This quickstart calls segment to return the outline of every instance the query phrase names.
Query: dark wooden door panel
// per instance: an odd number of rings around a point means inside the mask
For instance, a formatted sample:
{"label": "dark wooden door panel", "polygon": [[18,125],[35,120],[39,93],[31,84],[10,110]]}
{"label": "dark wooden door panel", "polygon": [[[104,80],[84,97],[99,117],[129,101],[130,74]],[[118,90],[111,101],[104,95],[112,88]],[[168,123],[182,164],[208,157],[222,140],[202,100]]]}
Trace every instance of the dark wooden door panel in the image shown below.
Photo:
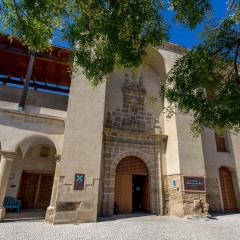
{"label": "dark wooden door panel", "polygon": [[40,174],[30,173],[23,172],[22,179],[22,185],[21,189],[20,198],[22,201],[22,208],[25,209],[33,209],[34,207],[37,190]]}
{"label": "dark wooden door panel", "polygon": [[223,203],[225,212],[232,212],[237,211],[237,206],[235,194],[234,187],[232,179],[232,175],[230,171],[227,168],[223,167],[219,169],[220,182],[221,186]]}
{"label": "dark wooden door panel", "polygon": [[36,204],[36,208],[41,209],[46,209],[49,205],[51,197],[52,188],[54,177],[53,175],[47,174],[42,174],[41,177],[41,179],[39,187],[38,195]]}
{"label": "dark wooden door panel", "polygon": [[148,176],[144,176],[143,179],[143,185],[142,200],[142,211],[144,212],[148,212],[149,210],[149,204],[148,191],[149,193],[148,186]]}
{"label": "dark wooden door panel", "polygon": [[49,205],[51,197],[52,187],[54,178],[54,174],[45,174],[37,173],[23,172],[21,190],[18,198],[22,200],[22,208],[25,209],[46,209]]}

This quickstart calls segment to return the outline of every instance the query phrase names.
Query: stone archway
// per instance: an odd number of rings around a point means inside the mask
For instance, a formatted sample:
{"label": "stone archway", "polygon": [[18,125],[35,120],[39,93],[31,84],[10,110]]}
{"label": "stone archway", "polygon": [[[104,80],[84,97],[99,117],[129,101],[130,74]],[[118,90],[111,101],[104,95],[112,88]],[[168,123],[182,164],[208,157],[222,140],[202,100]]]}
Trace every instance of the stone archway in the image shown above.
{"label": "stone archway", "polygon": [[31,210],[43,210],[38,212],[40,217],[44,215],[45,211],[50,204],[51,197],[55,171],[56,167],[56,146],[51,139],[45,136],[39,135],[34,135],[27,137],[23,138],[15,147],[15,154],[14,158],[11,162],[10,176],[4,197],[12,197],[16,199],[21,200],[21,210],[24,211],[24,209]]}
{"label": "stone archway", "polygon": [[56,166],[56,147],[54,143],[48,138],[44,136],[32,136],[25,139],[19,143],[18,147],[22,153],[22,157],[18,158],[13,164],[13,168],[17,175],[21,174],[19,180],[19,184],[17,198],[21,199],[22,203],[22,209],[39,210],[45,211],[49,205],[51,197],[54,178],[54,174]]}
{"label": "stone archway", "polygon": [[223,202],[224,212],[232,212],[237,211],[237,204],[234,187],[232,175],[231,171],[226,167],[220,167],[219,169],[220,187],[221,185],[222,198]]}
{"label": "stone archway", "polygon": [[158,184],[157,180],[159,176],[157,169],[155,165],[155,158],[147,155],[140,151],[134,150],[130,150],[128,151],[124,151],[116,155],[112,154],[112,158],[110,162],[104,166],[104,176],[102,184],[102,189],[101,212],[101,216],[110,216],[114,214],[114,207],[115,189],[116,169],[119,162],[123,159],[130,156],[135,157],[141,160],[145,164],[148,171],[148,176],[149,208],[148,212],[154,214],[158,214],[159,209],[158,208],[158,198],[159,200],[158,191]]}
{"label": "stone archway", "polygon": [[122,213],[145,212],[149,212],[149,186],[148,182],[149,182],[148,178],[149,176],[147,167],[143,161],[139,158],[131,156],[122,159],[118,164],[116,169],[115,184],[115,192],[114,203],[115,213]]}

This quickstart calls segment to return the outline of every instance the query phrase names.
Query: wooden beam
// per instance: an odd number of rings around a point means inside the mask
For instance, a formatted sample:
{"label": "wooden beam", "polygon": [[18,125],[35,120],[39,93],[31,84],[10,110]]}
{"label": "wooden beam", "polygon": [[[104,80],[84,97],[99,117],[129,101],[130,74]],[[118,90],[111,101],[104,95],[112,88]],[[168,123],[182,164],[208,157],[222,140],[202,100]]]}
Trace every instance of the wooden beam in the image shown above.
{"label": "wooden beam", "polygon": [[35,56],[34,52],[30,52],[30,57],[27,71],[25,81],[23,90],[19,104],[19,110],[23,111],[25,107],[25,104],[27,96],[29,85],[29,84],[32,74],[34,64]]}
{"label": "wooden beam", "polygon": [[[70,60],[66,59],[61,59],[57,57],[50,55],[42,53],[37,53],[35,56],[36,59],[40,59],[42,60],[51,62],[65,65],[69,65],[69,66],[73,63]],[[24,56],[28,56],[28,51],[23,49],[17,48],[12,47],[8,48],[6,46],[0,45],[0,50],[4,52],[6,52],[16,54]]]}

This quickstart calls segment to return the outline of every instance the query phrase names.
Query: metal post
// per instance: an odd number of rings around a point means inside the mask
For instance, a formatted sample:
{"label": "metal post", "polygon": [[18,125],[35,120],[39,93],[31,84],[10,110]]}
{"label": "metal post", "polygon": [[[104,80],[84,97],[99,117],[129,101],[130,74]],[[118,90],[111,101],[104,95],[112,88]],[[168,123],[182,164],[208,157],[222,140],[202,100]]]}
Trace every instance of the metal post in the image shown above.
{"label": "metal post", "polygon": [[28,91],[30,79],[31,79],[33,68],[35,57],[35,53],[31,51],[30,53],[30,57],[27,71],[25,81],[23,90],[19,104],[18,109],[21,111],[23,111],[25,106],[26,99]]}

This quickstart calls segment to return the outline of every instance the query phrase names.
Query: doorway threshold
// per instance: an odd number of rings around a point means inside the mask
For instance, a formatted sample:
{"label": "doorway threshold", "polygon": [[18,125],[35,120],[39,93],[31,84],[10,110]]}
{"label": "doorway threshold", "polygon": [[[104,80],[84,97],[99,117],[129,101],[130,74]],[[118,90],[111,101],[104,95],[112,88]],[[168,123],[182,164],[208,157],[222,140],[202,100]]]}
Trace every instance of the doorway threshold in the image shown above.
{"label": "doorway threshold", "polygon": [[44,220],[45,218],[46,211],[36,210],[28,210],[24,211],[24,210],[19,213],[13,212],[7,212],[5,217],[4,222],[21,221],[27,221],[40,220]]}
{"label": "doorway threshold", "polygon": [[136,213],[120,214],[115,214],[111,216],[107,217],[101,217],[97,220],[100,222],[105,221],[110,221],[123,219],[134,218],[139,218],[149,216],[153,216],[152,214],[140,212],[138,212]]}

